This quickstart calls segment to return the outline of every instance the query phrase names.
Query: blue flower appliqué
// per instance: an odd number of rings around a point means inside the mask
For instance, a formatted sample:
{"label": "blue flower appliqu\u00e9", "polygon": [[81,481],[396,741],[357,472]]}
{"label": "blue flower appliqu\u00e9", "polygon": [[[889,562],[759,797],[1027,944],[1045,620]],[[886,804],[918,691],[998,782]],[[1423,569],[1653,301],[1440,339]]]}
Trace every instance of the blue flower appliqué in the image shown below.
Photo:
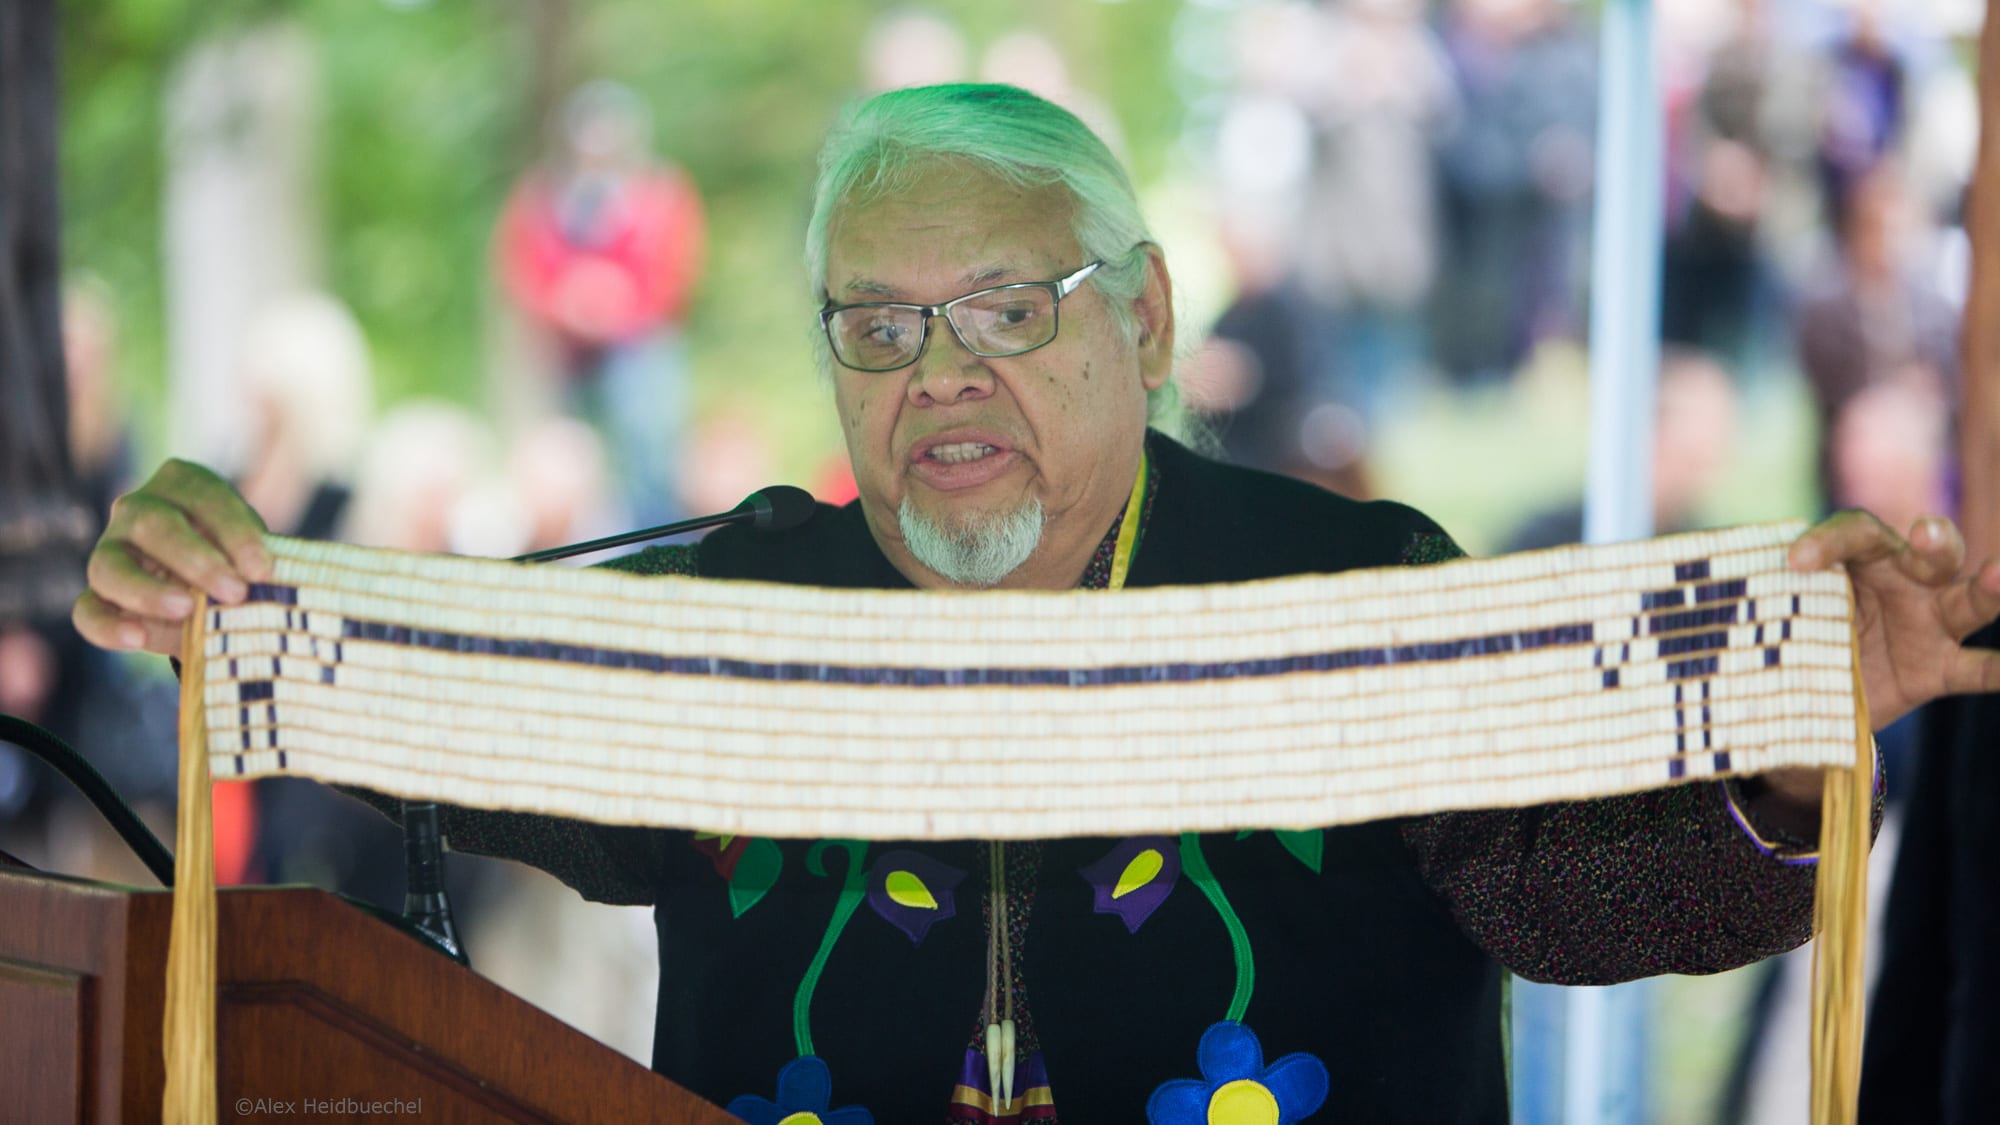
{"label": "blue flower appliqu\u00e9", "polygon": [[1295,1052],[1265,1067],[1261,1045],[1252,1030],[1237,1021],[1220,1021],[1207,1028],[1196,1053],[1202,1080],[1183,1079],[1170,1081],[1157,1088],[1147,1102],[1147,1116],[1152,1125],[1293,1125],[1320,1108],[1328,1095],[1330,1080],[1323,1062],[1308,1053]]}
{"label": "blue flower appliqu\u00e9", "polygon": [[778,1074],[776,1102],[753,1095],[741,1095],[727,1103],[726,1112],[752,1125],[873,1125],[873,1115],[865,1108],[853,1106],[830,1110],[832,1083],[828,1065],[817,1056],[802,1056],[788,1063]]}

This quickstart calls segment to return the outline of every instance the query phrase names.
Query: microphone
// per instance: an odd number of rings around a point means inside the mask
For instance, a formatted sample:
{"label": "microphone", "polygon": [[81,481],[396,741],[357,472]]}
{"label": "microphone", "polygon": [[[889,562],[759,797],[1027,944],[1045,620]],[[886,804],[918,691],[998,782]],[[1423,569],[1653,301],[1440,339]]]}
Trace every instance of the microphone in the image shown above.
{"label": "microphone", "polygon": [[779,531],[797,526],[810,518],[816,509],[816,502],[808,491],[794,486],[772,485],[754,492],[735,508],[729,511],[516,556],[511,561],[527,563],[539,563],[726,524],[747,524],[756,530]]}
{"label": "microphone", "polygon": [[[406,871],[405,920],[462,964],[468,963],[453,921],[442,878],[443,859],[440,817],[435,801],[404,801],[402,809]],[[756,491],[730,511],[517,556],[511,562],[540,563],[720,525],[746,524],[758,530],[777,531],[799,526],[814,514],[817,503],[807,490],[787,485],[772,485]]]}

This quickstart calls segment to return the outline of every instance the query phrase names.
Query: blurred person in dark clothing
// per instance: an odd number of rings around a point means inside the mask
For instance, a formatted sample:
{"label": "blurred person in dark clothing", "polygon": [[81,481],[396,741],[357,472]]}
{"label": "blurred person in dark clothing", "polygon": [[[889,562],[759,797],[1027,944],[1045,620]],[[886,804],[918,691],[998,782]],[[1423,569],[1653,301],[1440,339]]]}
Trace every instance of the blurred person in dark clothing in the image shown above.
{"label": "blurred person in dark clothing", "polygon": [[1437,273],[1439,256],[1435,148],[1460,115],[1459,96],[1441,45],[1426,24],[1421,5],[1411,0],[1322,0],[1305,26],[1309,41],[1291,55],[1298,73],[1288,75],[1289,91],[1311,125],[1313,144],[1293,265],[1298,289],[1310,302],[1307,340],[1317,400],[1346,402],[1370,420],[1379,419],[1426,363],[1428,344],[1424,313]]}
{"label": "blurred person in dark clothing", "polygon": [[[176,734],[172,720],[177,695],[170,678],[139,674],[132,663],[83,641],[65,615],[0,626],[0,711],[38,724],[78,749],[126,801],[160,811],[170,808],[175,788]],[[96,527],[106,524],[113,498],[131,486],[132,443],[115,376],[118,324],[112,297],[101,284],[88,280],[68,288],[63,297],[62,328],[68,410],[68,444],[77,481]],[[0,821],[9,824],[7,836],[22,852],[34,852],[52,803],[77,797],[69,784],[15,748],[0,743]]]}
{"label": "blurred person in dark clothing", "polygon": [[1833,475],[1831,438],[1837,418],[1854,397],[1873,384],[1913,377],[1935,380],[1950,401],[1957,379],[1957,310],[1915,266],[1913,244],[1918,217],[1895,162],[1882,162],[1856,181],[1838,238],[1838,259],[1817,289],[1805,295],[1796,318],[1799,361],[1816,404],[1820,429],[1818,476],[1822,497],[1832,505],[1839,490]]}
{"label": "blurred person in dark clothing", "polygon": [[1545,338],[1578,334],[1581,305],[1580,247],[1593,168],[1597,84],[1594,46],[1575,25],[1567,9],[1553,0],[1457,0],[1447,18],[1442,37],[1465,111],[1440,148],[1442,243],[1446,256],[1434,292],[1432,330],[1436,359],[1446,374],[1462,384],[1505,377]]}
{"label": "blurred person in dark clothing", "polygon": [[1699,86],[1684,105],[1670,95],[1669,212],[1662,277],[1662,337],[1667,340],[1712,352],[1740,371],[1753,371],[1761,322],[1777,313],[1779,278],[1765,261],[1761,230],[1775,189],[1778,155],[1767,131],[1773,74],[1779,62],[1767,28],[1761,0],[1741,0],[1735,31],[1707,55]]}
{"label": "blurred person in dark clothing", "polygon": [[[1926,706],[1883,929],[1882,960],[1865,1039],[1859,1109],[1861,1121],[1963,1125],[1991,1120],[2000,1092],[2000,959],[1995,953],[2000,930],[2000,817],[2000,757],[1993,752],[2000,737],[2000,693],[1942,699]],[[2000,648],[2000,627],[1989,626],[1966,641],[1967,647]]]}

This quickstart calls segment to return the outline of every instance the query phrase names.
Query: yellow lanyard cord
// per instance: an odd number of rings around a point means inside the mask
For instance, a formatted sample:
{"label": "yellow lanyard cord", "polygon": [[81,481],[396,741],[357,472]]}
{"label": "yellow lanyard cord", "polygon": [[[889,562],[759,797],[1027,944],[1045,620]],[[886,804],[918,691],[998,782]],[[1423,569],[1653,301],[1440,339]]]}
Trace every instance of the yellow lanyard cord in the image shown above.
{"label": "yellow lanyard cord", "polygon": [[1140,514],[1143,509],[1148,475],[1148,455],[1143,448],[1136,478],[1125,509],[1111,565],[1107,589],[1117,590],[1124,586],[1135,549],[1139,530]]}

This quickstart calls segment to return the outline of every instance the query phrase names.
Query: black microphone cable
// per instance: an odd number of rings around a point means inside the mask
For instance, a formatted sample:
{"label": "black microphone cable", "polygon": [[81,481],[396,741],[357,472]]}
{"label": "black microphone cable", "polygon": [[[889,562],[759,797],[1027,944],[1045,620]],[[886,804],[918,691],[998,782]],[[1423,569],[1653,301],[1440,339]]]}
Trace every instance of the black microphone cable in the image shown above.
{"label": "black microphone cable", "polygon": [[[404,920],[432,940],[462,964],[469,964],[458,937],[443,882],[443,846],[440,815],[436,802],[405,800],[402,805],[406,872]],[[517,556],[510,561],[529,563],[546,562],[720,525],[745,524],[757,530],[782,531],[806,522],[816,511],[816,502],[808,491],[789,485],[773,485],[756,491],[730,511]]]}
{"label": "black microphone cable", "polygon": [[19,746],[56,770],[74,785],[98,811],[162,886],[172,888],[175,877],[175,859],[168,850],[85,758],[63,740],[40,726],[15,716],[0,713],[0,741]]}

